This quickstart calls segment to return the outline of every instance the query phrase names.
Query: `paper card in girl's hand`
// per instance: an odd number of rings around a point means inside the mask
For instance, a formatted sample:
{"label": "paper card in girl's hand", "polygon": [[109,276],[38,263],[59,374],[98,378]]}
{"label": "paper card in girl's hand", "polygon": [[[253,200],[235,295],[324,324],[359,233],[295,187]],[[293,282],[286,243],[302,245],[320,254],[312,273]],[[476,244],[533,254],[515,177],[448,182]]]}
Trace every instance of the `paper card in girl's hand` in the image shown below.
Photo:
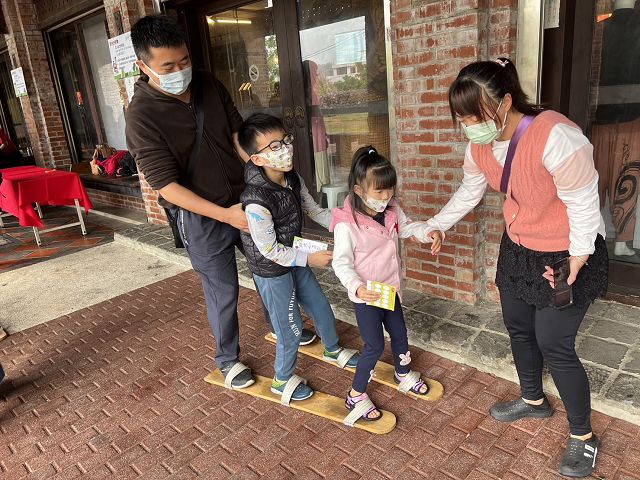
{"label": "paper card in girl's hand", "polygon": [[374,302],[367,302],[367,305],[371,305],[377,307],[393,311],[395,310],[396,287],[382,283],[368,280],[367,283],[367,290],[375,291],[380,294],[380,298]]}

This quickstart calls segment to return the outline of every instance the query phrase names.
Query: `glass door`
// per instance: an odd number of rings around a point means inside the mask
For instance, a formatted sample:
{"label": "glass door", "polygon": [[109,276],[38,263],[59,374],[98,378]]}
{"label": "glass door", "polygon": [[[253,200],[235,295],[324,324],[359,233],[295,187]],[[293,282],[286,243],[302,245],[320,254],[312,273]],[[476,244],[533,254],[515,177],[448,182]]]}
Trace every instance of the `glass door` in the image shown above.
{"label": "glass door", "polygon": [[243,118],[257,111],[268,112],[283,119],[286,129],[296,135],[294,165],[319,203],[329,207],[340,205],[347,191],[347,179],[353,153],[361,146],[371,144],[383,155],[389,156],[390,150],[386,54],[383,0],[352,0],[348,7],[343,3],[318,0],[263,0],[232,8],[216,6],[213,2],[201,9],[207,30],[205,61],[206,65],[228,89]]}
{"label": "glass door", "polygon": [[227,10],[210,13],[205,16],[207,27],[209,52],[208,63],[209,70],[225,85],[241,115],[246,118],[253,113],[260,111],[278,116],[282,116],[281,78],[280,59],[278,53],[278,38],[274,22],[274,10],[270,3],[263,0]]}
{"label": "glass door", "polygon": [[70,131],[71,149],[75,162],[91,159],[95,146],[99,143],[98,134],[91,107],[88,103],[93,97],[89,95],[88,76],[85,71],[80,52],[80,41],[75,24],[69,24],[53,31],[50,35],[51,47],[59,86]]}
{"label": "glass door", "polygon": [[308,128],[310,158],[315,193],[330,207],[340,206],[347,191],[347,180],[353,154],[360,146],[371,145],[389,159],[390,147],[385,46],[384,5],[381,0],[353,0],[347,8],[342,2],[327,2],[320,0],[298,0],[297,5],[298,33],[300,45],[300,64],[302,68],[304,84],[304,102]]}
{"label": "glass door", "polygon": [[5,51],[0,54],[0,109],[2,125],[5,130],[18,147],[24,157],[32,159],[33,155],[20,101],[15,95],[11,73],[12,67],[9,52]]}

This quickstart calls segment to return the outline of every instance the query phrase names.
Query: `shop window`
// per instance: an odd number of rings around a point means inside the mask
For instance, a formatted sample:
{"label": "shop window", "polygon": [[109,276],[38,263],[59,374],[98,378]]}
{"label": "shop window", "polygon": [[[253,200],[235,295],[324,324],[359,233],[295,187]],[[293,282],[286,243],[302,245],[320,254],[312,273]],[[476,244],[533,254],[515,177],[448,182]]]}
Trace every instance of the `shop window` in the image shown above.
{"label": "shop window", "polygon": [[588,131],[594,148],[594,158],[600,178],[599,188],[602,211],[606,223],[611,267],[612,280],[619,289],[640,295],[640,211],[638,198],[640,191],[640,5],[634,7],[634,0],[598,0],[596,4],[596,16],[592,51],[591,88]]}
{"label": "shop window", "polygon": [[3,127],[21,151],[24,157],[28,157],[33,155],[20,101],[15,95],[11,74],[12,66],[9,53],[6,50],[0,54],[0,114]]}
{"label": "shop window", "polygon": [[107,143],[119,149],[126,149],[124,133],[124,115],[120,95],[119,87],[113,75],[107,39],[106,20],[104,13],[99,13],[54,29],[48,34],[48,38],[57,87],[73,161],[78,162],[91,159],[96,144]]}

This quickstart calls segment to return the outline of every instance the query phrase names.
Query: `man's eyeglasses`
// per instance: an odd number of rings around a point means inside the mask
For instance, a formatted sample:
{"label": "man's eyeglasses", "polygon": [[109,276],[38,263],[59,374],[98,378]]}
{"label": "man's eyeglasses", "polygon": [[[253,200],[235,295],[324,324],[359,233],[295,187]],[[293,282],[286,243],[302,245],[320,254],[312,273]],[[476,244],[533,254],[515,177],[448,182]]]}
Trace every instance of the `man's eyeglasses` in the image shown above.
{"label": "man's eyeglasses", "polygon": [[282,140],[275,140],[273,141],[265,147],[255,153],[257,154],[269,148],[273,151],[277,151],[281,149],[285,145],[291,145],[294,140],[294,134],[286,134]]}

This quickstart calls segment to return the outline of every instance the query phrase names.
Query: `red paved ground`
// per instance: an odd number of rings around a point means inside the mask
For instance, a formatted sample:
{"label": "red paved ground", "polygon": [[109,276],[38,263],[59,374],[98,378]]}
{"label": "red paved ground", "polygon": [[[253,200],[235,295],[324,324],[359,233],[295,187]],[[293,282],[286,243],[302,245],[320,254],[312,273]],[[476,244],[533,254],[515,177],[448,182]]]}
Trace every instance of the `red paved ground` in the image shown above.
{"label": "red paved ground", "polygon": [[[0,356],[10,379],[0,389],[0,476],[7,479],[30,478],[191,478],[327,478],[534,479],[560,478],[555,472],[568,428],[563,411],[544,421],[521,421],[512,425],[500,424],[487,416],[488,406],[501,399],[515,397],[519,391],[514,384],[414,348],[412,365],[444,383],[448,394],[436,404],[410,399],[374,383],[370,392],[375,401],[398,416],[397,429],[389,435],[375,436],[271,403],[208,385],[202,379],[212,367],[213,344],[205,318],[200,286],[194,272],[188,272],[12,336],[0,343]],[[640,427],[596,413],[593,426],[604,442],[597,473],[599,478],[620,479],[640,478]],[[254,292],[243,289],[240,301],[243,353],[241,358],[262,375],[272,374],[273,348],[262,339],[266,329]],[[350,384],[350,374],[303,356],[299,362],[299,372],[309,379],[312,386],[335,395],[344,396]],[[346,346],[359,346],[356,329],[341,322],[338,327]]]}

